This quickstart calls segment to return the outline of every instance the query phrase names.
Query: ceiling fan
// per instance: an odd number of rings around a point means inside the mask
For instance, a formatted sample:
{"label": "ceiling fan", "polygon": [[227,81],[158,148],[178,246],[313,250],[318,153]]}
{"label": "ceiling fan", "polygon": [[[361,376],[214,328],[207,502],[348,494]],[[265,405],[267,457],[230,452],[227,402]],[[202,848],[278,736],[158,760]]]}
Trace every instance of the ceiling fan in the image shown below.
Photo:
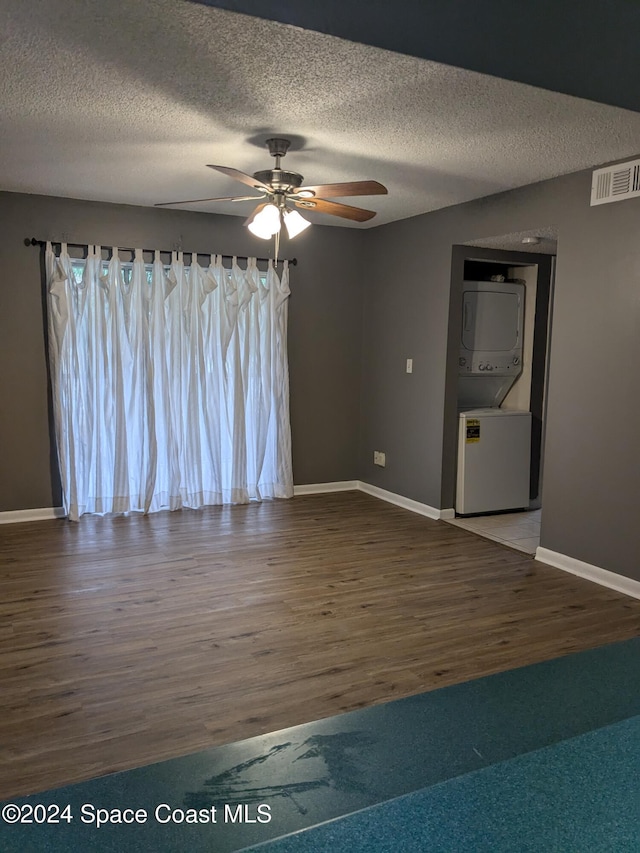
{"label": "ceiling fan", "polygon": [[204,202],[262,200],[244,223],[253,234],[264,239],[276,236],[276,256],[280,230],[283,222],[291,239],[312,224],[295,209],[312,210],[359,222],[367,221],[376,215],[375,211],[327,200],[328,198],[387,194],[387,189],[380,183],[372,180],[307,186],[303,186],[303,176],[299,173],[282,169],[281,160],[286,154],[291,141],[284,138],[271,138],[265,141],[269,151],[275,159],[275,168],[256,172],[251,175],[230,167],[207,164],[208,167],[235,179],[257,191],[258,195],[200,199],[161,203],[154,205],[159,207]]}

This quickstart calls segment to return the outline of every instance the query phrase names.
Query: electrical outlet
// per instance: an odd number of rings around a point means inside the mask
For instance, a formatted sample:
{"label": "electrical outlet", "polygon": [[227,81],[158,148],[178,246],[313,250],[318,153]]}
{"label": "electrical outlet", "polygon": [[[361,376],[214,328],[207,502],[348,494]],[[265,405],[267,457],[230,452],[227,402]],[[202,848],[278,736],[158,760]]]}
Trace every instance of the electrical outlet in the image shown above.
{"label": "electrical outlet", "polygon": [[381,467],[386,467],[386,453],[379,451],[374,451],[374,464]]}

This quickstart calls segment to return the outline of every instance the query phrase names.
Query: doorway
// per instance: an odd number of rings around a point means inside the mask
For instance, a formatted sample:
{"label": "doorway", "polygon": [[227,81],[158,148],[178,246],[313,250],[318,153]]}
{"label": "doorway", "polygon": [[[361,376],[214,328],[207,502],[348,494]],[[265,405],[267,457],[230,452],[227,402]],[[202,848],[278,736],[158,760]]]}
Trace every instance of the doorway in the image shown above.
{"label": "doorway", "polygon": [[[483,536],[529,554],[534,554],[539,544],[542,508],[541,500],[543,461],[545,401],[550,310],[556,243],[547,240],[546,251],[524,252],[465,245],[453,247],[448,361],[445,446],[448,450],[449,466],[443,472],[443,493],[448,486],[451,499],[442,506],[455,506],[458,437],[458,362],[462,325],[462,294],[464,281],[493,281],[518,282],[525,287],[525,305],[523,331],[522,371],[501,402],[500,408],[517,412],[531,412],[531,431],[529,495],[528,504],[516,510],[487,512],[471,515],[456,514],[449,522]],[[505,238],[495,238],[498,243],[504,244]],[[447,455],[446,451],[442,458],[445,465]]]}

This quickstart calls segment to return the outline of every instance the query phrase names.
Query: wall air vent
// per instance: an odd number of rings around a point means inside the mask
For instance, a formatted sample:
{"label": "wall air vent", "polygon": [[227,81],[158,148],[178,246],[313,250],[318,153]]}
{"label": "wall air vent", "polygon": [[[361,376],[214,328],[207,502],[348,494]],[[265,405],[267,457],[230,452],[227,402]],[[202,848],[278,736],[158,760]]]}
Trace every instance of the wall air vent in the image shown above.
{"label": "wall air vent", "polygon": [[640,196],[640,160],[635,160],[623,164],[619,164],[595,170],[592,177],[591,206],[617,201],[628,198]]}

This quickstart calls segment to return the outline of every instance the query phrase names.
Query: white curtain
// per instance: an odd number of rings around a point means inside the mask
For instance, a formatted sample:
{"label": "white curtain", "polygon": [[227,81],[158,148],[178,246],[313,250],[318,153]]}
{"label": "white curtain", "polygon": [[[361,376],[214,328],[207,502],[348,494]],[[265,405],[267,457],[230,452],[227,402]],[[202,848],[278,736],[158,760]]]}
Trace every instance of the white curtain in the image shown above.
{"label": "white curtain", "polygon": [[66,514],[75,521],[84,513],[148,512],[293,495],[287,353],[288,266],[286,261],[280,278],[271,262],[265,276],[252,258],[242,270],[234,258],[231,270],[224,269],[221,257],[213,257],[208,268],[200,267],[194,256],[189,267],[176,252],[168,269],[156,251],[153,264],[146,264],[141,250],[136,250],[132,265],[121,261],[116,247],[108,264],[102,260],[101,246],[89,246],[86,262],[72,261],[64,243],[57,257],[49,242],[46,248],[50,364],[57,445]]}

